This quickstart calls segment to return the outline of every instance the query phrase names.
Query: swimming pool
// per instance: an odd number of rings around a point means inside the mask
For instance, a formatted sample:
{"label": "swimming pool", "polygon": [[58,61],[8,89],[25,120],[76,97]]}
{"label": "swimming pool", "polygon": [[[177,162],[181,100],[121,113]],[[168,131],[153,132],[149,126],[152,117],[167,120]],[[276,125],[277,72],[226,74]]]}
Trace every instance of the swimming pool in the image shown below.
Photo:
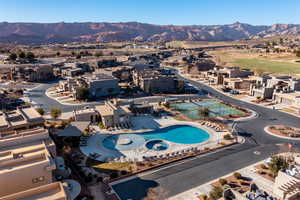
{"label": "swimming pool", "polygon": [[[210,136],[208,132],[202,129],[193,126],[185,125],[174,125],[176,126],[171,126],[155,131],[148,132],[144,133],[134,134],[120,134],[109,136],[102,141],[103,147],[114,150],[131,150],[136,149],[146,144],[148,141],[157,139],[174,143],[183,144],[194,144],[203,142],[208,140]],[[122,141],[126,140],[126,144],[122,143]]]}

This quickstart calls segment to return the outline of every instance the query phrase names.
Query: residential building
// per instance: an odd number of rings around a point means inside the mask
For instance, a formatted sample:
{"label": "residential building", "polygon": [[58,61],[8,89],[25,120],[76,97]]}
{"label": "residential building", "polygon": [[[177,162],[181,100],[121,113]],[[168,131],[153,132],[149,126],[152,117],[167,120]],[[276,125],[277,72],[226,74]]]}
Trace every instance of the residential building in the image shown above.
{"label": "residential building", "polygon": [[[48,130],[41,128],[30,129],[15,131],[2,131],[0,134],[0,187],[5,189],[0,189],[0,200],[31,199],[50,199],[65,200],[63,199],[73,200],[80,193],[80,186],[76,181],[68,179],[65,183],[55,182],[55,177],[60,176],[64,178],[68,178],[71,172],[70,169],[66,167],[62,157],[56,157],[56,148],[55,144],[49,136]],[[63,186],[66,184],[76,184],[76,191],[69,190],[69,186]]]}
{"label": "residential building", "polygon": [[96,98],[101,97],[110,96],[119,94],[120,90],[120,88],[118,84],[118,79],[112,76],[111,76],[104,74],[95,74],[92,76],[88,76],[84,77],[84,80],[86,84],[89,91],[89,93],[92,98]]}
{"label": "residential building", "polygon": [[227,73],[229,78],[246,78],[250,76],[254,75],[254,72],[248,69],[241,69],[238,67],[228,67],[223,69],[225,73]]}
{"label": "residential building", "polygon": [[97,111],[93,108],[85,108],[87,109],[83,108],[85,109],[74,110],[73,113],[73,114],[75,121],[87,121],[94,122],[99,121],[99,115]]}
{"label": "residential building", "polygon": [[148,70],[134,71],[133,74],[133,81],[135,85],[139,87],[147,93],[176,93],[177,91],[178,82],[177,78],[173,75],[165,75],[158,71],[159,70],[154,70],[146,69]]}
{"label": "residential building", "polygon": [[64,77],[72,77],[84,74],[84,71],[80,68],[65,68],[67,69],[62,69],[61,71],[61,75]]}
{"label": "residential building", "polygon": [[65,63],[63,67],[60,67],[61,71],[61,75],[64,76],[72,77],[84,74],[86,72],[90,72],[92,71],[90,66],[89,63],[83,62],[75,62],[73,63]]}
{"label": "residential building", "polygon": [[63,92],[71,92],[75,91],[76,87],[78,87],[77,80],[76,78],[67,78],[66,80],[60,81],[59,82],[58,87],[58,91]]}
{"label": "residential building", "polygon": [[192,74],[200,74],[202,72],[211,70],[215,68],[216,64],[212,60],[206,59],[201,59],[196,62],[189,64],[185,65],[184,70],[185,73]]}
{"label": "residential building", "polygon": [[22,130],[15,131],[17,130],[11,131],[1,131],[0,136],[0,150],[6,149],[20,145],[26,146],[41,144],[45,144],[47,149],[50,153],[52,156],[56,156],[56,148],[54,142],[50,139],[48,131],[46,129],[39,127],[38,127],[30,129]]}
{"label": "residential building", "polygon": [[267,78],[263,80],[257,80],[257,82],[250,87],[250,95],[265,98],[272,99],[281,102],[287,102],[291,103],[291,99],[294,102],[291,104],[297,104],[297,100],[298,96],[297,91],[300,91],[300,79],[295,79],[288,76],[273,76]]}
{"label": "residential building", "polygon": [[18,200],[22,199],[23,200],[69,200],[62,183],[60,182],[55,182],[48,184],[44,185],[27,190],[16,193],[2,197],[0,197],[0,200]]}
{"label": "residential building", "polygon": [[265,87],[261,85],[257,85],[253,84],[250,87],[250,95],[252,96],[261,98],[266,99],[272,99],[273,95],[274,89],[273,87]]}
{"label": "residential building", "polygon": [[5,147],[0,149],[0,187],[5,189],[0,189],[0,197],[23,191],[44,185],[49,184],[53,182],[53,176],[52,172],[56,169],[55,163],[51,155],[46,146],[45,142],[34,142],[15,146]]}
{"label": "residential building", "polygon": [[67,80],[61,81],[59,83],[58,90],[62,92],[68,92],[72,94],[75,99],[77,99],[77,88],[83,87],[88,89],[89,93],[89,98],[96,98],[108,96],[111,96],[119,94],[120,90],[120,88],[118,84],[118,79],[110,75],[104,74],[94,74],[90,76],[84,76],[76,78],[68,78]]}
{"label": "residential building", "polygon": [[17,65],[12,68],[11,69],[12,76],[13,80],[21,80],[31,82],[40,82],[47,81],[51,80],[55,78],[53,68],[53,66],[49,64],[37,64],[31,65],[27,64],[29,65]]}
{"label": "residential building", "polygon": [[104,59],[96,60],[94,64],[95,68],[95,69],[100,68],[104,68],[115,67],[120,65],[123,64],[116,59],[118,58],[106,58]]}
{"label": "residential building", "polygon": [[274,89],[274,87],[267,87],[267,81],[273,77],[266,75],[262,75],[264,76],[253,76],[252,79],[256,79],[256,82],[252,84],[251,84],[250,88],[250,92],[249,93],[251,96],[258,97],[265,99],[271,99],[273,95]]}
{"label": "residential building", "polygon": [[282,103],[287,105],[294,106],[300,108],[300,92],[291,92],[287,93],[275,92],[273,95],[273,100],[279,103]]}
{"label": "residential building", "polygon": [[104,105],[97,106],[96,109],[100,115],[101,116],[101,120],[103,124],[106,128],[120,126],[120,127],[125,126],[130,126],[131,122],[131,116],[132,114],[128,107],[129,106],[124,106],[120,105],[120,102],[116,99],[112,100],[114,101],[106,101]]}
{"label": "residential building", "polygon": [[107,68],[100,68],[95,70],[95,74],[106,74],[118,78],[120,82],[128,82],[132,80],[132,72],[134,68],[133,66],[117,66],[119,67]]}
{"label": "residential building", "polygon": [[44,118],[32,107],[19,107],[15,110],[6,112],[0,112],[0,131],[4,131],[21,129],[34,127],[39,126],[43,126],[44,120]]}
{"label": "residential building", "polygon": [[236,78],[224,78],[223,83],[223,84],[225,87],[237,90],[242,90],[249,91],[250,87],[252,83],[255,83],[255,80],[248,79]]}
{"label": "residential building", "polygon": [[152,105],[147,102],[139,103],[132,102],[130,105],[129,109],[130,109],[132,113],[137,114],[152,114],[154,110]]}
{"label": "residential building", "polygon": [[[279,171],[277,177],[275,178],[275,182],[273,188],[273,192],[274,194],[282,199],[289,200],[296,200],[300,199],[300,189],[299,191],[298,186],[300,183],[300,179],[299,174],[292,175],[287,173],[283,171]],[[299,171],[298,167],[297,168]]]}
{"label": "residential building", "polygon": [[224,79],[228,78],[227,79],[227,82],[231,80],[233,81],[239,79],[239,78],[244,80],[244,79],[249,77],[253,75],[254,74],[252,71],[245,69],[241,69],[238,67],[227,67],[225,68],[215,67],[211,70],[205,71],[201,73],[204,77],[208,79],[210,83],[219,85],[223,85],[224,83]]}

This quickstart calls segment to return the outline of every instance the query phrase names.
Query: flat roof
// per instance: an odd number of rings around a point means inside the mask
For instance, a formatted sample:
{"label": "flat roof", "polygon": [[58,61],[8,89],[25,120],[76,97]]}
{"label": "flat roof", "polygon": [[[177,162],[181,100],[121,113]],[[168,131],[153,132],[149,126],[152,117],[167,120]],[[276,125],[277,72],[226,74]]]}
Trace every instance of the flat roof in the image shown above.
{"label": "flat roof", "polygon": [[100,106],[96,106],[96,110],[99,112],[101,116],[109,116],[113,115],[113,111],[110,109],[108,109],[106,105],[98,105]]}
{"label": "flat roof", "polygon": [[38,135],[43,134],[48,134],[48,130],[40,127],[35,128],[29,129],[17,131],[6,131],[0,132],[0,145],[2,141],[6,140],[19,138],[23,138],[27,136]]}
{"label": "flat roof", "polygon": [[6,120],[5,114],[1,112],[0,113],[0,127],[8,127],[9,125],[7,121]]}
{"label": "flat roof", "polygon": [[84,121],[74,121],[76,122],[71,122],[71,124],[67,126],[67,127],[60,131],[59,131],[57,135],[60,136],[81,136],[84,131],[88,126],[90,122]]}
{"label": "flat roof", "polygon": [[41,118],[41,115],[32,107],[27,107],[25,108],[20,108],[29,119],[32,119]]}
{"label": "flat roof", "polygon": [[37,187],[24,191],[9,195],[2,197],[0,197],[0,200],[17,200],[15,199],[22,200],[50,200],[48,199],[55,200],[67,200],[67,196],[62,184],[63,183],[58,182],[54,182],[46,185],[44,185]]}
{"label": "flat roof", "polygon": [[42,143],[34,145],[29,145],[6,151],[1,151],[0,154],[0,175],[1,173],[5,173],[8,171],[13,171],[16,169],[23,168],[35,165],[39,163],[44,163],[44,162],[48,163],[52,162],[49,160],[50,156],[50,155],[46,147],[45,143]]}
{"label": "flat roof", "polygon": [[94,108],[89,108],[85,109],[75,110],[75,114],[89,113],[95,113],[96,112]]}
{"label": "flat roof", "polygon": [[278,96],[279,96],[295,100],[298,99],[300,100],[300,92],[293,92],[289,93],[274,93]]}

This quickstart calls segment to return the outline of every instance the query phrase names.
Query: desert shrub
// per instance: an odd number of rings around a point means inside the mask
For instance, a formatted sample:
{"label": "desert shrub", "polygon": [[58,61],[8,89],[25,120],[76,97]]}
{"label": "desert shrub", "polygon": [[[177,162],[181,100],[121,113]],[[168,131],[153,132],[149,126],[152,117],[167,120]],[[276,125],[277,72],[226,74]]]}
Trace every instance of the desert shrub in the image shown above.
{"label": "desert shrub", "polygon": [[222,137],[227,140],[231,139],[231,135],[230,134],[226,134]]}
{"label": "desert shrub", "polygon": [[238,172],[236,172],[232,175],[237,179],[241,179],[242,177],[242,175]]}
{"label": "desert shrub", "polygon": [[218,181],[222,186],[227,184],[229,182],[225,179],[220,178]]}
{"label": "desert shrub", "polygon": [[208,200],[208,196],[205,194],[201,194],[199,197],[200,200]]}
{"label": "desert shrub", "polygon": [[213,187],[213,188],[209,193],[209,195],[210,199],[215,200],[217,200],[222,197],[223,193],[223,191],[222,187]]}
{"label": "desert shrub", "polygon": [[261,175],[263,175],[267,173],[263,170],[258,170],[257,173]]}
{"label": "desert shrub", "polygon": [[263,169],[268,169],[268,168],[265,164],[261,164],[260,167]]}
{"label": "desert shrub", "polygon": [[55,119],[56,119],[60,116],[62,112],[60,108],[52,108],[50,112],[51,117]]}

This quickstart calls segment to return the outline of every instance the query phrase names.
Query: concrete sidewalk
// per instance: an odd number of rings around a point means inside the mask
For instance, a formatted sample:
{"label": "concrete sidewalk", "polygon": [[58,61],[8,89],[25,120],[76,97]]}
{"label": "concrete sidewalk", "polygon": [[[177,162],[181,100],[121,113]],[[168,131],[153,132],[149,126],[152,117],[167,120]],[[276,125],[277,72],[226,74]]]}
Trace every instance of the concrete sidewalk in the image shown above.
{"label": "concrete sidewalk", "polygon": [[[258,187],[270,194],[274,196],[272,190],[274,183],[274,182],[264,178],[256,173],[255,174],[256,169],[253,167],[259,164],[264,163],[264,160],[254,164],[241,169],[236,171],[242,174],[243,176],[251,178],[254,180]],[[211,191],[212,187],[211,184],[218,181],[221,178],[225,178],[232,175],[235,171],[233,171],[233,172],[224,176],[218,178],[211,181],[207,183],[194,188],[190,190],[184,192],[172,197],[168,198],[168,200],[198,200],[198,196],[202,194],[207,194]]]}

